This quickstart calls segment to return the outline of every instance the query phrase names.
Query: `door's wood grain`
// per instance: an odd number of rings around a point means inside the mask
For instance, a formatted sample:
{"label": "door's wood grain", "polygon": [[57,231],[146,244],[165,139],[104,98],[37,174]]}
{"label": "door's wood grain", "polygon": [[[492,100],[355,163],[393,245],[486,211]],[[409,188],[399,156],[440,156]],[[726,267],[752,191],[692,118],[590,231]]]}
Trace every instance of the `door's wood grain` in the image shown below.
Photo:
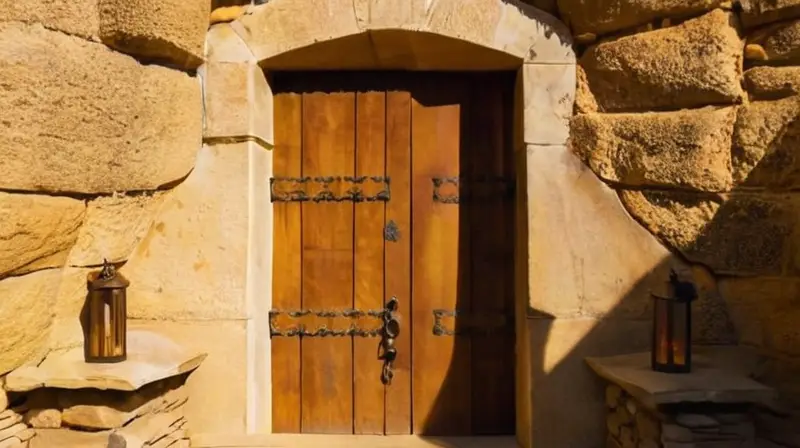
{"label": "door's wood grain", "polygon": [[468,336],[433,336],[433,309],[446,309],[469,308],[467,282],[462,277],[468,248],[464,247],[465,238],[463,226],[465,220],[458,204],[434,203],[432,177],[459,176],[462,114],[465,113],[463,87],[456,79],[449,79],[444,84],[428,77],[424,83],[414,87],[412,91],[412,290],[413,297],[412,312],[413,325],[412,344],[413,429],[415,434],[438,435],[468,434],[470,429],[470,350]]}
{"label": "door's wood grain", "polygon": [[[471,252],[471,302],[473,315],[485,316],[513,314],[513,280],[513,202],[505,198],[502,184],[473,182],[471,190],[475,193],[469,203]],[[472,383],[472,434],[513,434],[514,430],[514,360],[514,334],[500,334],[485,336],[475,334],[471,339],[472,377],[481,379]],[[467,177],[471,179],[492,178],[513,178],[513,167],[509,166],[511,146],[508,140],[505,111],[505,79],[500,76],[481,76],[473,79],[471,115],[468,125],[470,137],[464,148],[469,159],[471,168]]]}
{"label": "door's wood grain", "polygon": [[[276,261],[273,265],[273,283],[272,306],[276,309],[299,309],[301,305],[301,270],[302,266],[301,225],[301,205],[296,202],[273,202],[274,224],[273,256]],[[301,360],[300,355],[300,340],[296,338],[279,338],[272,338],[272,409],[273,431],[277,433],[300,433],[301,386],[300,381]],[[275,146],[273,152],[274,177],[298,177],[302,175],[301,135],[302,129],[301,106],[301,95],[293,93],[278,93],[274,97],[275,135]]]}
{"label": "door's wood grain", "polygon": [[[303,272],[303,308],[318,310],[347,309],[353,306],[353,254],[354,208],[352,202],[306,202],[302,204]],[[352,339],[348,337],[329,337],[325,338],[303,338],[302,343],[302,433],[349,434],[353,429],[353,364]],[[303,94],[303,175],[308,176],[354,176],[355,111],[355,94],[351,92],[324,93],[318,91]],[[332,185],[334,194],[343,194],[347,185]],[[329,327],[335,326],[330,318]]]}
{"label": "door's wood grain", "polygon": [[[354,307],[361,310],[380,309],[384,307],[384,221],[385,203],[380,201],[355,203],[355,286]],[[384,434],[384,386],[381,381],[382,361],[378,359],[379,338],[367,338],[355,337],[353,341],[354,399],[354,434]],[[357,92],[356,98],[356,176],[384,176],[385,172],[386,111],[385,92]],[[377,184],[366,180],[362,187],[366,195],[373,195],[380,189]]]}
{"label": "door's wood grain", "polygon": [[412,328],[411,309],[412,305],[411,286],[411,243],[412,239],[411,224],[411,144],[410,140],[411,124],[411,100],[409,91],[389,91],[386,95],[386,122],[387,130],[386,147],[387,173],[391,181],[391,199],[386,205],[386,222],[393,220],[399,228],[400,238],[395,242],[385,242],[385,297],[397,296],[399,303],[398,313],[400,317],[401,331],[396,342],[398,357],[394,364],[395,374],[391,385],[386,388],[385,430],[386,434],[398,435],[411,434],[411,414]]}

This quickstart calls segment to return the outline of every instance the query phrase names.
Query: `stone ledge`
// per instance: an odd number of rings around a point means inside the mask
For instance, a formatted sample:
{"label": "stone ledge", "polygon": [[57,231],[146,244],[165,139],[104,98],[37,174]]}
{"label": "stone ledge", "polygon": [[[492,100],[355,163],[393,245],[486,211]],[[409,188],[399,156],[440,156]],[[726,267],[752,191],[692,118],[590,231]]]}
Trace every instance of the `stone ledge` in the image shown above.
{"label": "stone ledge", "polygon": [[[732,349],[720,348],[693,352],[692,372],[687,374],[669,374],[651,371],[649,352],[598,358],[590,357],[585,360],[596,374],[608,381],[619,386],[645,406],[654,409],[661,405],[691,402],[698,403],[770,403],[775,399],[775,390],[751,379],[743,371],[746,363],[743,359],[738,369],[727,365],[722,355],[736,355]],[[727,359],[735,359],[737,356],[731,356]]]}
{"label": "stone ledge", "polygon": [[128,360],[114,364],[91,364],[84,361],[82,346],[68,351],[51,353],[39,366],[24,366],[10,373],[6,378],[5,390],[15,392],[24,392],[43,387],[70,389],[90,388],[104,390],[134,391],[149,383],[183,374],[195,370],[206,357],[205,353],[186,350],[168,338],[151,332],[134,330],[128,332]]}

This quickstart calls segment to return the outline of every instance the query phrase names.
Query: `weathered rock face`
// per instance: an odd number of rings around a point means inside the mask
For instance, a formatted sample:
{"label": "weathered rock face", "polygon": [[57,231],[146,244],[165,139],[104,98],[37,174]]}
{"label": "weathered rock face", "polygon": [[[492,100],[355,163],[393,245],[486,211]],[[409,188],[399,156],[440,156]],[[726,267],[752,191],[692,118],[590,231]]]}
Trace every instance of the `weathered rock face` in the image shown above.
{"label": "weathered rock face", "polygon": [[203,61],[203,45],[208,24],[211,2],[206,0],[99,0],[100,28],[100,36],[103,42],[117,50],[143,58],[165,61],[186,68],[197,68]]}
{"label": "weathered rock face", "polygon": [[30,0],[23,2],[15,0],[0,0],[0,22],[6,22],[15,21],[27,23],[39,23],[50,29],[55,30],[89,39],[96,39],[99,28],[97,0]]}
{"label": "weathered rock face", "polygon": [[72,266],[82,266],[99,265],[106,259],[111,262],[125,261],[145,235],[151,225],[164,196],[164,191],[151,194],[141,194],[129,196],[119,195],[108,197],[99,197],[88,202],[85,222],[81,229],[75,245],[69,255],[68,264]]}
{"label": "weathered rock face", "polygon": [[44,29],[40,25],[29,26],[18,23],[0,23],[0,76],[5,88],[0,91],[0,110],[5,111],[0,122],[0,188],[33,191],[92,193],[152,189],[180,179],[191,170],[201,139],[201,100],[197,81],[181,72],[156,66],[143,66],[131,58],[109,50],[105,46]]}
{"label": "weathered rock face", "polygon": [[798,317],[797,304],[800,293],[800,278],[771,278],[757,277],[755,278],[729,278],[720,280],[719,285],[720,292],[726,303],[737,328],[740,343],[765,348],[771,352],[795,356],[800,355],[800,333],[797,326]]}
{"label": "weathered rock face", "polygon": [[52,307],[58,290],[61,270],[57,269],[48,269],[17,277],[13,277],[0,280],[0,374],[6,373],[43,353],[46,348],[49,331],[53,318]]}
{"label": "weathered rock face", "polygon": [[800,110],[800,95],[774,101],[754,102],[739,108],[733,141],[734,145],[732,154],[734,178],[736,182],[748,186],[771,187],[800,187],[800,158],[797,149],[800,142],[800,123],[796,120]]}
{"label": "weathered rock face", "polygon": [[84,201],[63,197],[54,197],[38,195],[0,193],[0,278],[10,274],[20,274],[46,268],[63,266],[69,252],[78,237],[78,232],[85,215],[86,207]]}
{"label": "weathered rock face", "polygon": [[748,275],[779,275],[796,273],[800,265],[794,254],[795,239],[794,232],[798,225],[797,200],[788,195],[777,196],[736,195],[727,200],[700,197],[694,194],[662,191],[622,191],[620,195],[627,209],[649,230],[668,245],[680,251],[689,261],[706,265],[717,274]]}
{"label": "weathered rock face", "polygon": [[572,27],[574,34],[592,33],[599,35],[628,28],[647,23],[657,18],[692,16],[715,8],[724,2],[720,0],[663,0],[659,1],[637,0],[558,0],[558,5],[563,17]]}
{"label": "weathered rock face", "polygon": [[743,93],[740,83],[743,44],[738,35],[733,14],[718,9],[700,17],[673,27],[637,34],[598,44],[588,49],[580,60],[579,85],[575,104],[579,112],[604,112],[673,109],[696,107],[712,104],[731,104],[741,100]]}
{"label": "weathered rock face", "polygon": [[575,116],[572,121],[571,134],[573,149],[579,153],[596,174],[605,180],[633,186],[669,186],[708,191],[724,191],[731,187],[730,150],[736,109],[731,107],[719,109],[709,107],[696,110],[673,112],[634,114],[592,114]]}
{"label": "weathered rock face", "polygon": [[790,66],[782,67],[764,67],[754,67],[744,73],[746,89],[753,100],[771,100],[783,98],[794,95],[800,94],[800,67],[794,67]]}
{"label": "weathered rock face", "polygon": [[764,59],[768,61],[775,61],[783,63],[796,63],[800,62],[800,20],[775,24],[757,32],[752,37],[748,39],[748,44],[755,44],[760,46],[763,50]]}
{"label": "weathered rock face", "polygon": [[745,26],[752,27],[780,20],[787,20],[796,17],[800,17],[800,0],[739,0],[742,7],[742,20]]}

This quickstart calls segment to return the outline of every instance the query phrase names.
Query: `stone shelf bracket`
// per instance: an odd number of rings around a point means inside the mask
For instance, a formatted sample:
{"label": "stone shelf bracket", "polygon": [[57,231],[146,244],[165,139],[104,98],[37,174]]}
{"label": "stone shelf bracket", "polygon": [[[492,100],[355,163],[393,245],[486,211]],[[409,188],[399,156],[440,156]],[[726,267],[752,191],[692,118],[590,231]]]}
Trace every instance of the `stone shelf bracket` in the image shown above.
{"label": "stone shelf bracket", "polygon": [[605,393],[607,433],[607,446],[620,448],[635,447],[663,448],[677,446],[708,447],[715,446],[751,446],[756,440],[756,424],[753,411],[757,407],[768,407],[776,402],[775,390],[750,378],[748,370],[756,361],[755,357],[749,362],[748,353],[736,347],[697,347],[695,351],[692,372],[679,374],[662,373],[651,370],[649,352],[600,358],[587,358],[587,362],[595,373],[608,382]]}
{"label": "stone shelf bracket", "polygon": [[187,350],[166,337],[151,332],[134,330],[128,333],[128,360],[113,364],[92,364],[84,362],[83,347],[78,347],[65,352],[51,353],[39,366],[24,366],[8,374],[5,380],[5,390],[12,394],[14,403],[6,412],[36,433],[29,440],[28,448],[46,448],[56,446],[72,446],[85,448],[130,447],[162,447],[185,448],[190,446],[186,425],[184,406],[189,397],[185,383],[187,376],[201,364],[207,354]]}

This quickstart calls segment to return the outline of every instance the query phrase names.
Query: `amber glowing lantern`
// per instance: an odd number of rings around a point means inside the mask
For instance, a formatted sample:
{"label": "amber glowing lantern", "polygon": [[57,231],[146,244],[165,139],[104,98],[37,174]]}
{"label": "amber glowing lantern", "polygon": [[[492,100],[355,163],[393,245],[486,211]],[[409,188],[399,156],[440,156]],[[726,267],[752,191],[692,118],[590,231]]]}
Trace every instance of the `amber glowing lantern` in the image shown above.
{"label": "amber glowing lantern", "polygon": [[654,371],[669,373],[689,373],[691,369],[691,302],[697,298],[697,291],[692,283],[680,281],[673,270],[670,275],[668,297],[652,295],[655,300],[654,307],[653,332],[651,359],[651,366]]}
{"label": "amber glowing lantern", "polygon": [[124,361],[127,355],[126,338],[127,322],[126,289],[131,283],[115,270],[114,266],[105,261],[101,271],[90,273],[88,280],[88,300],[86,318],[85,345],[84,350],[86,363],[114,363]]}

